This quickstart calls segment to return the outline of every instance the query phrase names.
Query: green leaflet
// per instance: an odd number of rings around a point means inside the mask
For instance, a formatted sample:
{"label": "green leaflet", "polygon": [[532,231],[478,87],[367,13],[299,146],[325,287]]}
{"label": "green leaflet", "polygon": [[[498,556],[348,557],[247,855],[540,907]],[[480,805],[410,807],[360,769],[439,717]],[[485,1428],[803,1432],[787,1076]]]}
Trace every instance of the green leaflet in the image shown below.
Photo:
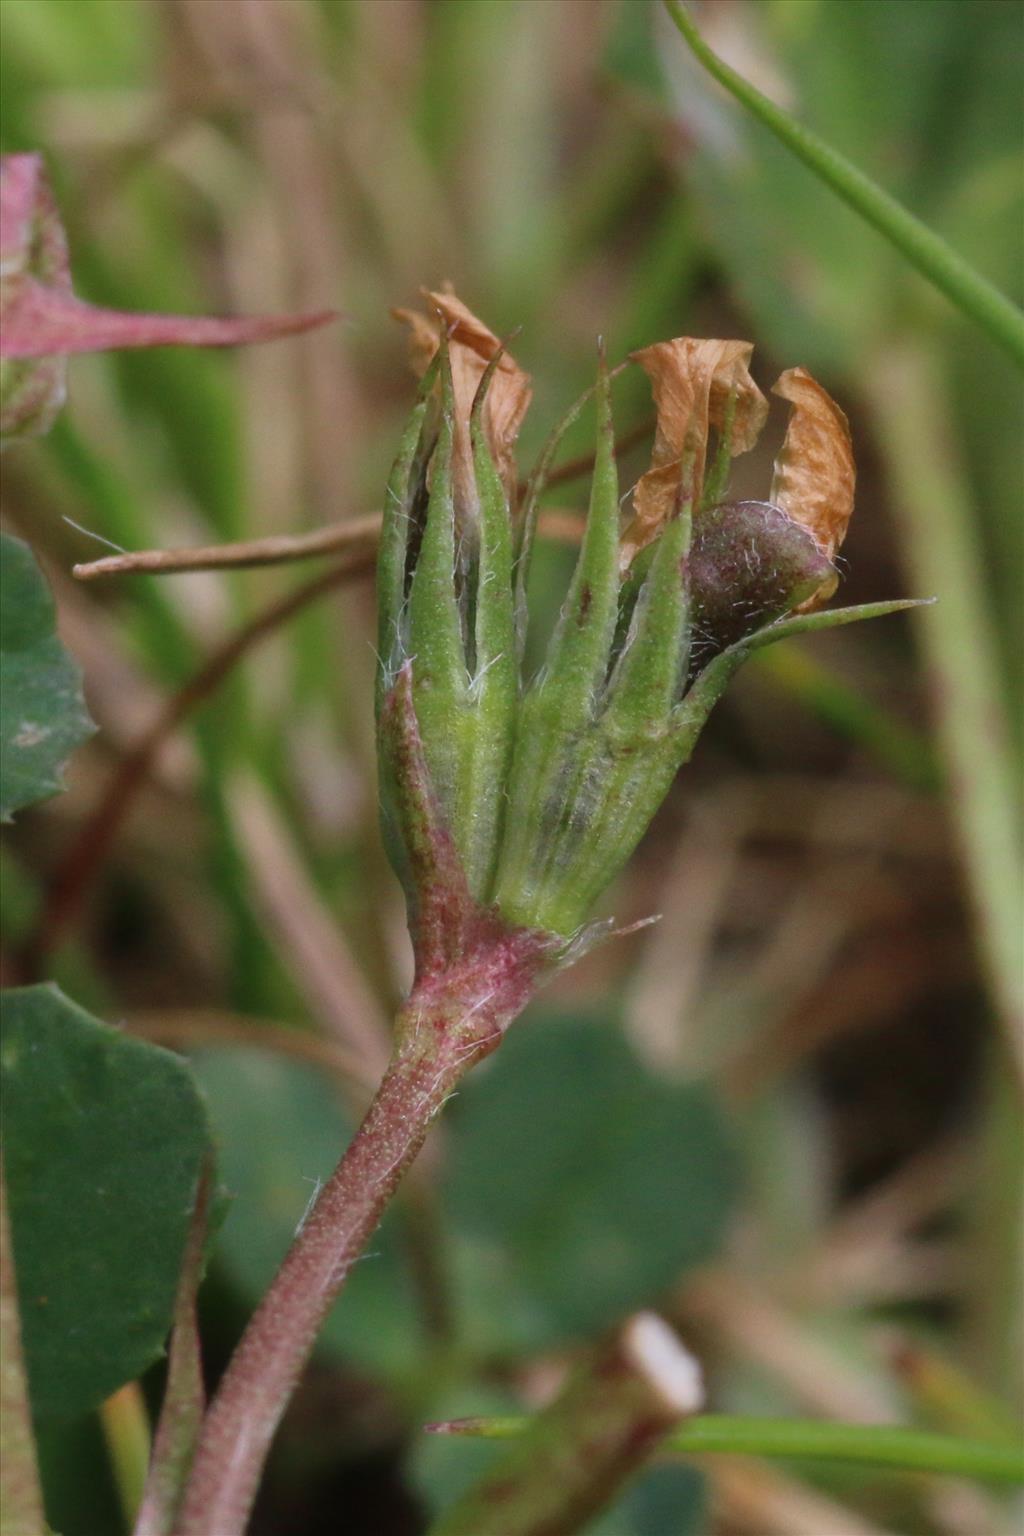
{"label": "green leaflet", "polygon": [[79,671],[56,635],[54,602],[29,546],[8,534],[0,534],[0,820],[11,820],[12,813],[63,789],[62,767],[75,748],[96,730],[84,704]]}

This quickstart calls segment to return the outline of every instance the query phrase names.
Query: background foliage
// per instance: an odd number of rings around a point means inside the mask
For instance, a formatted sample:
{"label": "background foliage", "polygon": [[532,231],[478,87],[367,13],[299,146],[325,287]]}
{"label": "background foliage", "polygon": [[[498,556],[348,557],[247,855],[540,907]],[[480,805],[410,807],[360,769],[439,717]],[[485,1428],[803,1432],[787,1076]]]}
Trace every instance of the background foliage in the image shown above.
{"label": "background foliage", "polygon": [[[672,334],[740,335],[756,340],[761,380],[796,362],[812,368],[850,412],[861,474],[844,600],[938,592],[935,610],[783,646],[753,663],[724,702],[609,909],[625,921],[661,910],[663,924],[606,949],[571,974],[452,1107],[452,1121],[346,1294],[284,1431],[255,1530],[411,1532],[491,1454],[489,1446],[422,1444],[423,1419],[536,1404],[572,1345],[635,1305],[657,1299],[706,1361],[715,1408],[1002,1431],[1020,1405],[1014,1347],[1019,1083],[1006,1042],[1021,1007],[1014,783],[1019,783],[1021,389],[1009,363],[703,75],[656,6],[629,0],[4,0],[1,72],[3,150],[44,148],[69,229],[75,285],[84,298],[125,308],[231,312],[340,308],[331,330],[235,356],[165,350],[74,359],[69,408],[50,437],[4,458],[4,518],[42,559],[99,733],[70,762],[67,793],[21,814],[3,838],[6,957],[12,981],[52,979],[100,1016],[195,1055],[233,1204],[214,1252],[203,1308],[209,1372],[214,1376],[357,1108],[385,1017],[408,979],[400,906],[378,839],[371,739],[372,600],[364,579],[320,599],[250,652],[164,742],[119,828],[88,853],[98,805],[167,697],[240,625],[303,579],[287,569],[74,583],[70,565],[102,553],[97,537],[134,550],[300,531],[376,507],[412,391],[393,306],[446,276],[500,334],[521,325],[516,354],[536,378],[523,458],[590,379],[598,330],[614,356]],[[1013,0],[716,0],[698,12],[704,35],[723,56],[907,203],[1005,291],[1019,299],[1021,7]],[[606,1536],[836,1531],[1005,1536],[1007,1506],[965,1485],[717,1460],[697,1476],[660,1468],[597,1528]],[[123,1413],[37,1405],[49,1518],[67,1536],[119,1533],[133,1475]],[[552,543],[536,562],[535,597],[551,620],[569,556]],[[627,373],[616,389],[620,431],[646,416],[645,385]],[[769,445],[736,467],[739,490],[764,488]],[[585,493],[572,483],[551,499],[575,509]],[[78,849],[70,899],[53,902]],[[11,650],[4,630],[5,750]],[[153,1206],[175,1198],[146,1181]]]}

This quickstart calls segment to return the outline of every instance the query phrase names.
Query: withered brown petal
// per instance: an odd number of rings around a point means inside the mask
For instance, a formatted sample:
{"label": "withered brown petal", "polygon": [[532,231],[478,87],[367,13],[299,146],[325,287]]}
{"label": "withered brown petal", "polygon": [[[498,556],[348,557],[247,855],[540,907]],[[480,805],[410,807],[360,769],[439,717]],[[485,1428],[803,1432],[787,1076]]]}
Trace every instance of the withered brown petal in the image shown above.
{"label": "withered brown petal", "polygon": [[[410,353],[413,369],[421,378],[437,351],[441,322],[448,328],[456,417],[455,478],[465,484],[472,480],[469,422],[476,391],[487,367],[500,345],[498,338],[459,299],[447,284],[442,290],[421,289],[429,311],[426,316],[411,310],[392,310],[393,316],[410,326]],[[484,410],[484,424],[492,459],[510,493],[515,481],[514,450],[520,427],[532,395],[530,379],[506,351],[502,356],[488,392]]]}
{"label": "withered brown petal", "polygon": [[771,392],[793,405],[783,445],[775,462],[770,501],[814,535],[822,549],[831,558],[843,543],[854,505],[855,467],[847,418],[829,394],[804,368],[796,367],[783,372]]}
{"label": "withered brown petal", "polygon": [[658,414],[651,468],[638,482],[633,497],[634,517],[623,538],[622,555],[624,568],[654,537],[675,508],[685,467],[688,480],[687,493],[698,499],[703,479],[709,429],[723,430],[730,400],[734,401],[729,447],[732,456],[750,449],[756,441],[767,417],[767,402],[748,372],[753,346],[745,341],[682,337],[656,344],[631,354],[649,376]]}

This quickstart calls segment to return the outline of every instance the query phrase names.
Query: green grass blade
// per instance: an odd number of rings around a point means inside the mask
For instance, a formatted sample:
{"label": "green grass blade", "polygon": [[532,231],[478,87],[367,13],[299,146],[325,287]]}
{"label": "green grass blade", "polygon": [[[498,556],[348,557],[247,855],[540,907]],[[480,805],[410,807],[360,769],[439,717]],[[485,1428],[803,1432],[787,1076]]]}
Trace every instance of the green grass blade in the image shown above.
{"label": "green grass blade", "polygon": [[893,244],[914,267],[1015,359],[1024,369],[1024,313],[937,235],[843,156],[767,98],[710,50],[680,0],[663,0],[667,10],[678,31],[706,70],[840,197]]}
{"label": "green grass blade", "polygon": [[1008,689],[1001,672],[993,625],[993,603],[988,591],[969,487],[951,444],[956,440],[952,410],[936,358],[924,347],[904,347],[879,358],[875,369],[878,437],[895,493],[893,506],[904,522],[906,551],[912,578],[941,594],[941,604],[922,617],[920,635],[930,668],[937,728],[952,784],[951,809],[960,826],[961,846],[977,918],[979,943],[1011,1053],[1024,1076],[1024,965],[1021,960],[1024,913],[1020,875],[1022,836],[1018,774],[1009,725]]}
{"label": "green grass blade", "polygon": [[[1024,1483],[1024,1453],[1016,1446],[964,1439],[932,1432],[887,1425],[842,1424],[808,1420],[701,1414],[670,1433],[663,1444],[663,1450],[687,1454],[721,1453],[839,1462],[904,1471],[967,1477],[993,1483]],[[438,1431],[494,1439],[515,1438],[524,1432],[530,1421],[522,1417],[459,1420],[431,1427]]]}

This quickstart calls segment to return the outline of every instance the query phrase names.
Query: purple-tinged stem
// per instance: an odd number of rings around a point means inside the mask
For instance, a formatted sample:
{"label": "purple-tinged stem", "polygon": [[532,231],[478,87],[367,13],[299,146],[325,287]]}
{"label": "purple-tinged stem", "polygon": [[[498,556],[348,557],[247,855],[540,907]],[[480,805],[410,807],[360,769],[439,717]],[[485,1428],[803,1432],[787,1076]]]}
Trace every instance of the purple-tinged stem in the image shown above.
{"label": "purple-tinged stem", "polygon": [[505,1029],[529,1001],[536,977],[551,949],[546,936],[494,927],[482,942],[445,973],[422,978],[398,1020],[395,1052],[367,1115],[294,1242],[270,1288],[253,1315],[206,1415],[175,1536],[242,1536],[270,1444],[325,1317],[382,1216],[401,1179],[419,1152],[433,1119],[469,1067],[496,1047]]}

